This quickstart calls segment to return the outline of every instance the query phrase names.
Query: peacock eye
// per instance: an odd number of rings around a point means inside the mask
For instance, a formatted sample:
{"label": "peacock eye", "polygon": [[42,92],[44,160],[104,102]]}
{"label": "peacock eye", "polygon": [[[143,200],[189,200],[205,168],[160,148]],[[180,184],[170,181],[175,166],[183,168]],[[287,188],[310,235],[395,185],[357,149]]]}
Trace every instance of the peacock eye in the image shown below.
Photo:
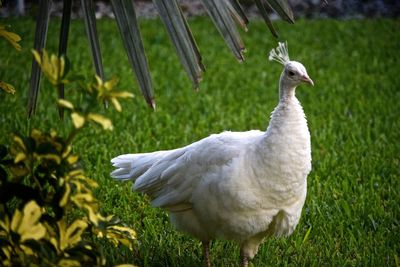
{"label": "peacock eye", "polygon": [[294,76],[296,74],[292,71],[289,71],[288,74],[290,77]]}

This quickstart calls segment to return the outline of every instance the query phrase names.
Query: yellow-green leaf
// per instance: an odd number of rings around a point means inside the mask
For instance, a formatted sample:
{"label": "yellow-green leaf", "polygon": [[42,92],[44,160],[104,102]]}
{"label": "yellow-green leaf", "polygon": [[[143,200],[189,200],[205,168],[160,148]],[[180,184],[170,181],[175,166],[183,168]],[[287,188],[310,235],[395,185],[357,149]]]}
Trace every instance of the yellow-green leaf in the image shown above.
{"label": "yellow-green leaf", "polygon": [[11,266],[11,264],[9,260],[10,258],[11,260],[11,255],[12,247],[10,246],[3,245],[2,248],[2,252],[3,252],[5,256],[8,260],[3,261],[4,266]]}
{"label": "yellow-green leaf", "polygon": [[76,220],[68,227],[65,220],[61,220],[57,222],[57,223],[59,230],[59,241],[57,244],[56,240],[52,240],[52,244],[56,246],[59,250],[64,251],[64,250],[73,246],[82,240],[82,233],[84,232],[88,225],[85,221],[81,220],[77,219],[79,220]]}
{"label": "yellow-green leaf", "polygon": [[101,238],[105,237],[104,236],[102,231],[98,231],[97,233],[97,237]]}
{"label": "yellow-green leaf", "polygon": [[70,171],[68,174],[70,177],[77,178],[85,179],[86,178],[84,174],[84,171],[81,169],[77,169]]}
{"label": "yellow-green leaf", "polygon": [[0,26],[0,36],[3,36],[6,40],[10,42],[17,51],[21,51],[21,47],[19,43],[18,45],[18,42],[21,41],[21,37],[17,34],[6,30],[4,26]]}
{"label": "yellow-green leaf", "polygon": [[[77,206],[82,207],[87,203],[93,202],[94,199],[92,195],[88,193],[78,193],[71,197],[71,198],[75,203]],[[76,182],[75,185],[78,185]]]}
{"label": "yellow-green leaf", "polygon": [[34,141],[40,142],[41,139],[43,139],[44,135],[42,132],[37,129],[32,129],[30,136],[34,139],[36,140]]}
{"label": "yellow-green leaf", "polygon": [[58,166],[61,162],[61,157],[59,155],[53,154],[42,154],[44,155],[40,155],[39,158],[42,159],[52,160],[56,162],[57,165],[58,163]]}
{"label": "yellow-green leaf", "polygon": [[104,85],[104,87],[108,90],[112,90],[113,87],[118,83],[118,79],[116,78],[114,78],[110,80],[105,82]]}
{"label": "yellow-green leaf", "polygon": [[97,188],[98,186],[97,182],[96,182],[93,180],[83,175],[79,175],[77,176],[73,176],[74,181],[81,184],[80,180],[81,181],[82,181],[86,183],[91,187],[93,188]]}
{"label": "yellow-green leaf", "polygon": [[20,152],[15,156],[14,161],[14,163],[17,163],[26,159],[27,157],[25,153],[21,152]]}
{"label": "yellow-green leaf", "polygon": [[22,242],[29,239],[33,239],[38,240],[44,237],[46,233],[46,229],[39,221],[42,215],[42,211],[40,207],[36,202],[32,200],[25,205],[23,209],[22,214],[18,209],[14,214],[11,224],[11,230],[19,234]]}
{"label": "yellow-green leaf", "polygon": [[13,138],[13,140],[22,150],[26,151],[26,148],[24,143],[22,139],[22,137],[21,139],[18,135],[14,135]]}
{"label": "yellow-green leaf", "polygon": [[122,232],[127,235],[130,236],[128,237],[133,239],[136,238],[136,232],[132,229],[128,227],[117,225],[112,225],[114,226],[109,226],[108,229],[116,230],[117,231]]}
{"label": "yellow-green leaf", "polygon": [[79,157],[76,155],[71,155],[67,158],[67,161],[70,165],[74,164],[78,161]]}
{"label": "yellow-green leaf", "polygon": [[41,56],[38,51],[32,50],[33,55],[35,59],[38,63],[43,73],[46,77],[52,84],[56,85],[67,82],[67,80],[61,79],[64,77],[65,73],[64,74],[65,68],[65,60],[63,56],[58,57],[54,54],[53,54],[49,56],[47,52],[44,49]]}
{"label": "yellow-green leaf", "polygon": [[64,149],[62,154],[62,158],[64,158],[68,156],[72,150],[72,146],[70,145],[69,145],[65,148]]}
{"label": "yellow-green leaf", "polygon": [[78,129],[82,127],[83,127],[83,126],[85,122],[85,118],[79,114],[75,112],[74,111],[71,115],[71,118],[75,128]]}
{"label": "yellow-green leaf", "polygon": [[111,101],[113,105],[118,112],[121,112],[122,110],[121,106],[118,100],[116,99],[118,98],[111,98]]}
{"label": "yellow-green leaf", "polygon": [[108,119],[101,115],[92,113],[89,113],[87,117],[88,119],[93,121],[99,124],[104,128],[102,129],[108,130],[112,130],[113,128],[111,120]]}
{"label": "yellow-green leaf", "polygon": [[53,129],[51,129],[50,131],[50,135],[53,139],[54,138],[57,136],[57,132]]}
{"label": "yellow-green leaf", "polygon": [[42,54],[42,63],[38,65],[42,66],[41,67],[43,72],[46,74],[49,72],[51,72],[52,67],[50,63],[49,57],[45,49],[44,51],[43,49]]}
{"label": "yellow-green leaf", "polygon": [[31,51],[36,61],[40,66],[42,62],[41,57],[38,51],[37,51],[33,49]]}
{"label": "yellow-green leaf", "polygon": [[71,189],[68,183],[66,183],[65,186],[65,190],[64,194],[59,203],[60,208],[61,207],[64,207],[68,202],[71,191]]}
{"label": "yellow-green leaf", "polygon": [[18,177],[22,177],[27,175],[28,173],[29,175],[29,169],[24,165],[11,165],[10,168],[11,173],[15,176]]}
{"label": "yellow-green leaf", "polygon": [[134,96],[135,95],[131,93],[126,91],[121,91],[123,92],[112,92],[109,94],[113,97],[120,98],[133,98]]}
{"label": "yellow-green leaf", "polygon": [[17,232],[17,230],[21,221],[22,214],[20,210],[15,210],[15,211],[12,218],[11,223],[11,228],[10,226],[11,231],[16,232]]}
{"label": "yellow-green leaf", "polygon": [[16,92],[14,87],[10,84],[7,83],[3,81],[0,81],[0,89],[4,90],[6,92],[11,94],[15,94],[15,92]]}
{"label": "yellow-green leaf", "polygon": [[3,230],[4,233],[4,231],[8,231],[8,230],[10,227],[10,220],[8,216],[6,214],[3,219],[4,220],[0,220],[0,229],[1,227],[0,234]]}
{"label": "yellow-green leaf", "polygon": [[76,260],[68,259],[62,259],[57,263],[57,267],[80,267],[82,266],[80,262]]}
{"label": "yellow-green leaf", "polygon": [[67,247],[70,247],[81,241],[82,239],[81,235],[87,227],[88,224],[85,221],[81,220],[75,220],[70,227],[69,226],[66,232],[66,236],[68,240],[67,243]]}
{"label": "yellow-green leaf", "polygon": [[27,255],[35,255],[35,254],[31,248],[27,246],[23,245],[20,246],[23,252]]}
{"label": "yellow-green leaf", "polygon": [[127,238],[121,234],[119,233],[107,231],[106,234],[106,238],[110,241],[116,246],[120,243],[121,244],[127,247],[131,250],[133,250],[133,243],[131,239]]}
{"label": "yellow-green leaf", "polygon": [[51,235],[50,239],[50,243],[58,250],[56,251],[60,251],[59,247],[59,243],[58,240],[53,236],[55,235]]}
{"label": "yellow-green leaf", "polygon": [[96,210],[92,207],[94,206],[88,205],[84,205],[84,207],[88,212],[89,216],[89,220],[95,225],[98,226],[99,221],[101,218],[100,213],[99,215],[97,211],[94,211]]}
{"label": "yellow-green leaf", "polygon": [[74,108],[73,104],[70,102],[64,99],[59,99],[58,101],[58,105],[65,108],[73,110]]}
{"label": "yellow-green leaf", "polygon": [[98,87],[99,86],[103,86],[103,81],[96,73],[95,78],[97,82]]}

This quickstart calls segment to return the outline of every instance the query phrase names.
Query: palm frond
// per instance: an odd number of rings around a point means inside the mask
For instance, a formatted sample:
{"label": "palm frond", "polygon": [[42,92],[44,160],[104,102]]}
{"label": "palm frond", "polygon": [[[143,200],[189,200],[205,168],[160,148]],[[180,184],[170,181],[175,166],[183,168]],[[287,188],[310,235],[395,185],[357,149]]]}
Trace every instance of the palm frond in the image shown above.
{"label": "palm frond", "polygon": [[262,0],[255,0],[256,5],[259,10],[259,11],[268,27],[270,31],[274,37],[278,37],[278,34],[273,25],[270,19],[269,20],[268,12],[272,10],[273,9],[269,6],[268,2],[266,2]]}
{"label": "palm frond", "polygon": [[[83,12],[85,24],[86,33],[88,37],[92,58],[97,75],[104,81],[105,79],[101,54],[100,46],[97,31],[96,19],[95,14],[95,10],[93,4],[93,0],[81,0],[81,4]],[[108,102],[104,102],[105,107],[108,107]]]}
{"label": "palm frond", "polygon": [[227,6],[231,14],[244,31],[248,31],[247,26],[249,22],[249,21],[243,9],[237,0],[225,0],[227,4]]}
{"label": "palm frond", "polygon": [[[70,25],[71,15],[72,4],[72,0],[64,0],[63,5],[63,12],[62,16],[60,32],[58,57],[59,56],[66,56],[68,40],[69,29]],[[64,99],[64,83],[60,83],[58,86],[58,95],[59,99]],[[62,106],[58,106],[59,114],[60,118],[63,118],[64,110]]]}
{"label": "palm frond", "polygon": [[267,1],[273,10],[274,10],[278,13],[281,18],[288,22],[293,24],[294,22],[294,16],[289,4],[287,0],[267,0]]}
{"label": "palm frond", "polygon": [[242,41],[239,33],[231,15],[226,0],[202,0],[205,7],[209,15],[213,21],[218,30],[223,37],[225,42],[232,51],[235,56],[240,62],[244,61],[243,51],[245,50],[244,44]]}
{"label": "palm frond", "polygon": [[[49,21],[50,9],[52,4],[51,0],[40,0],[38,14],[36,24],[35,36],[34,43],[34,49],[41,52],[45,46]],[[28,117],[30,117],[34,114],[36,110],[36,106],[39,90],[41,70],[36,60],[32,56],[32,63],[31,76],[30,81],[28,102],[27,109]]]}
{"label": "palm frond", "polygon": [[126,52],[131,65],[136,75],[142,93],[147,103],[154,109],[155,105],[154,95],[147,61],[141,37],[134,7],[132,1],[128,0],[111,0],[115,16],[121,35]]}
{"label": "palm frond", "polygon": [[176,0],[165,1],[163,0],[153,0],[159,12],[160,17],[164,24],[180,59],[183,66],[190,78],[194,87],[197,88],[203,72],[205,69],[202,63],[200,54],[196,43],[185,18]]}
{"label": "palm frond", "polygon": [[[194,87],[198,88],[202,75],[205,70],[199,50],[190,28],[177,0],[153,0],[155,5],[171,39],[180,60]],[[132,0],[111,0],[116,20],[120,31],[124,46],[132,68],[135,73],[142,93],[146,101],[151,107],[155,108],[154,94],[148,65]],[[249,21],[238,0],[202,0],[204,6],[217,29],[234,55],[240,62],[244,60],[243,54],[245,47],[238,30],[235,22],[246,31]],[[85,27],[89,42],[93,62],[97,75],[103,80],[105,79],[97,30],[93,0],[80,0],[84,16]],[[287,0],[256,0],[256,5],[264,19],[269,29],[274,36],[278,35],[267,14],[272,10],[276,11],[282,18],[290,23],[294,22],[293,14]],[[39,13],[36,26],[34,49],[40,52],[45,46],[51,4],[51,0],[39,0]],[[27,109],[29,118],[35,111],[40,81],[40,69],[37,63],[33,60]],[[66,54],[71,13],[72,0],[65,0],[63,8],[63,13],[60,36],[59,56]],[[60,98],[64,98],[64,88],[61,84],[58,89]],[[62,118],[62,108],[59,112]]]}

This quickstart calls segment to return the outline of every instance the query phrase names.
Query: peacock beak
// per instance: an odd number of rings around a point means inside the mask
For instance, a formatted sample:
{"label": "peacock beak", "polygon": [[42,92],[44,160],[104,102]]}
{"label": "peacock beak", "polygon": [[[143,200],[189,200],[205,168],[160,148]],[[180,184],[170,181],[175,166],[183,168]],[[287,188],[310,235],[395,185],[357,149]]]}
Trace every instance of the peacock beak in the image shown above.
{"label": "peacock beak", "polygon": [[310,77],[306,75],[303,75],[301,79],[302,81],[308,83],[313,86],[314,86],[314,83]]}

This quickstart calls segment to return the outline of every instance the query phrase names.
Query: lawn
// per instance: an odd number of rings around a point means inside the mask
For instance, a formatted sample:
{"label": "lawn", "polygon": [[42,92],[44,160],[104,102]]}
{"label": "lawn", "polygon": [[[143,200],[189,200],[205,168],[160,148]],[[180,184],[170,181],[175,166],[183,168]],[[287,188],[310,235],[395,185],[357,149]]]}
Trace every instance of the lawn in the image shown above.
{"label": "lawn", "polygon": [[[300,223],[291,238],[268,239],[261,247],[253,262],[255,266],[400,266],[400,81],[400,20],[300,20],[294,25],[277,23],[283,40],[288,41],[291,58],[303,62],[315,83],[314,87],[301,86],[296,92],[308,118],[312,141],[313,169],[308,178],[308,194]],[[201,242],[173,230],[166,213],[159,209],[151,208],[147,198],[130,190],[131,183],[116,183],[110,177],[110,158],[123,153],[144,152],[183,146],[214,133],[226,130],[241,131],[267,128],[270,113],[278,101],[277,83],[283,66],[267,61],[267,52],[277,44],[261,21],[251,22],[248,33],[242,33],[247,49],[245,64],[238,64],[208,20],[204,18],[194,18],[190,23],[202,53],[207,70],[198,92],[194,91],[179,62],[160,21],[154,20],[141,21],[142,33],[156,93],[157,111],[151,111],[141,96],[124,51],[115,22],[108,19],[99,21],[101,45],[107,79],[117,75],[120,81],[118,87],[133,92],[137,97],[123,103],[123,113],[110,109],[105,112],[114,122],[113,132],[105,132],[96,127],[86,128],[77,138],[74,149],[79,155],[89,175],[101,184],[96,192],[105,212],[115,214],[137,231],[139,238],[134,252],[104,244],[109,265],[129,262],[142,266],[202,266]],[[1,39],[0,46],[0,79],[13,84],[18,92],[14,96],[0,93],[0,142],[9,144],[11,132],[27,133],[29,128],[52,129],[65,134],[71,126],[70,120],[61,122],[58,118],[55,102],[56,94],[48,82],[42,82],[37,113],[29,122],[26,117],[27,90],[29,81],[34,31],[34,22],[31,18],[0,20],[0,24],[11,24],[13,30],[22,36],[23,51],[18,53]],[[73,71],[89,76],[94,74],[82,21],[73,21],[68,52]],[[216,266],[238,266],[239,249],[231,242],[217,241],[211,245],[212,263]],[[57,52],[59,20],[53,19],[49,29],[47,51]],[[66,97],[73,95],[73,88],[66,88]]]}

